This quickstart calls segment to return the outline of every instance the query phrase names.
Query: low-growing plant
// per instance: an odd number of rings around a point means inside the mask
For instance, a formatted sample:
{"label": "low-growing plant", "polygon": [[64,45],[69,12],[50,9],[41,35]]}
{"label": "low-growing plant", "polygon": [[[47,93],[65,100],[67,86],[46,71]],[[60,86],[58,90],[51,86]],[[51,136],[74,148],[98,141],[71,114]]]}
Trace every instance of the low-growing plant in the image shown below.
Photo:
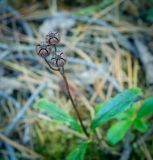
{"label": "low-growing plant", "polygon": [[[38,55],[42,57],[51,70],[58,71],[62,75],[67,91],[68,96],[70,99],[78,119],[78,121],[72,116],[67,113],[61,108],[56,104],[45,99],[44,98],[37,101],[34,106],[37,109],[48,114],[49,117],[55,121],[66,125],[73,130],[80,133],[85,135],[86,139],[81,141],[83,142],[78,146],[67,156],[66,160],[83,160],[88,146],[92,142],[99,143],[100,140],[95,141],[95,134],[97,134],[96,130],[101,127],[107,122],[112,120],[116,120],[108,130],[105,137],[108,142],[112,145],[116,144],[123,139],[128,130],[137,130],[141,132],[145,132],[148,128],[149,125],[147,121],[147,116],[153,112],[153,97],[150,97],[144,100],[141,90],[138,88],[132,88],[125,90],[114,97],[110,99],[105,102],[98,104],[95,108],[95,114],[91,121],[90,119],[88,129],[84,124],[82,120],[78,109],[76,105],[70,92],[69,85],[65,74],[64,67],[66,60],[65,56],[62,52],[58,53],[56,48],[56,44],[60,42],[60,35],[56,32],[50,32],[46,37],[46,42],[40,43],[42,44],[37,45],[36,50]],[[51,57],[49,57],[51,53],[53,53]],[[55,50],[52,52],[52,48]]]}

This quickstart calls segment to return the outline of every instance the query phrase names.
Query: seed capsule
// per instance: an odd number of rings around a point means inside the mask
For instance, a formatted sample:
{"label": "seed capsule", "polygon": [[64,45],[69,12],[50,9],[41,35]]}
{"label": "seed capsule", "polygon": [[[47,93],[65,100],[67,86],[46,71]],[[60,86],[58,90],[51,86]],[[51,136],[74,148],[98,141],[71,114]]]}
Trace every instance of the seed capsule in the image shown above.
{"label": "seed capsule", "polygon": [[58,54],[57,56],[56,60],[57,58],[56,63],[58,67],[63,67],[64,66],[66,62],[66,58],[62,52],[59,56]]}
{"label": "seed capsule", "polygon": [[66,56],[62,53],[64,52],[60,52],[60,54],[56,55],[54,56],[56,57],[51,58],[51,59],[50,63],[55,70],[58,70],[60,68],[64,67],[64,66],[66,62]]}
{"label": "seed capsule", "polygon": [[37,45],[36,46],[36,53],[43,58],[44,58],[50,55],[51,51],[51,46],[44,42],[41,43]]}
{"label": "seed capsule", "polygon": [[46,37],[46,42],[50,45],[54,45],[59,43],[60,41],[60,36],[59,32],[51,32],[47,34]]}

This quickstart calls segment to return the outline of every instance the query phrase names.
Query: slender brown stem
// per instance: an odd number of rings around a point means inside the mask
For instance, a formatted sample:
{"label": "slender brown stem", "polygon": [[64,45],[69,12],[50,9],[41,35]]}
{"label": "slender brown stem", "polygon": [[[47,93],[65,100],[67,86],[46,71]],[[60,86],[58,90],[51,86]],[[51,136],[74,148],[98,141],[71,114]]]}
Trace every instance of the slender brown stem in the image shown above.
{"label": "slender brown stem", "polygon": [[55,55],[56,55],[57,50],[56,45],[54,45]]}
{"label": "slender brown stem", "polygon": [[64,80],[66,87],[66,88],[68,92],[68,94],[74,109],[79,120],[81,126],[86,136],[89,137],[89,135],[82,121],[81,117],[77,108],[75,104],[71,94],[70,91],[67,79],[63,71],[61,74]]}
{"label": "slender brown stem", "polygon": [[49,67],[51,69],[55,71],[59,71],[59,69],[56,69],[52,67],[46,58],[44,58],[45,61]]}
{"label": "slender brown stem", "polygon": [[[81,126],[86,136],[89,137],[89,135],[83,123],[79,112],[75,104],[71,94],[70,91],[68,82],[64,72],[64,68],[62,67],[63,68],[59,68],[55,71],[59,71],[61,74],[64,80],[66,87],[66,88],[68,92],[69,97],[71,101],[73,107],[79,120]],[[55,70],[50,64],[46,58],[44,58],[45,61],[48,65],[50,69]]]}

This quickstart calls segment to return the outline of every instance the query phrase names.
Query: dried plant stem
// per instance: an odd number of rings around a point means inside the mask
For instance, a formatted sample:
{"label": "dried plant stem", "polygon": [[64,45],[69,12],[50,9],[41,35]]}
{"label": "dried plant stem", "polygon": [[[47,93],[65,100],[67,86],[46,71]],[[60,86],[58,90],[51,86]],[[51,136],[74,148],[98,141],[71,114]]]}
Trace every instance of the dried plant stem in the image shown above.
{"label": "dried plant stem", "polygon": [[51,70],[59,71],[59,69],[56,69],[52,67],[46,58],[44,58],[44,59],[46,63],[49,67]]}
{"label": "dried plant stem", "polygon": [[67,91],[72,104],[78,118],[81,126],[86,136],[89,137],[89,135],[83,123],[80,115],[75,103],[74,102],[74,101],[70,92],[69,85],[66,77],[63,71],[61,74],[64,80]]}
{"label": "dried plant stem", "polygon": [[[86,136],[89,137],[89,135],[83,123],[79,112],[76,106],[76,104],[75,104],[71,94],[70,91],[68,82],[64,72],[64,68],[62,67],[60,68],[58,68],[57,71],[59,71],[61,74],[65,83],[66,88],[68,93],[68,95],[71,101],[73,107],[75,111],[81,126]],[[55,70],[50,64],[46,58],[44,58],[45,62],[46,62],[50,69]]]}

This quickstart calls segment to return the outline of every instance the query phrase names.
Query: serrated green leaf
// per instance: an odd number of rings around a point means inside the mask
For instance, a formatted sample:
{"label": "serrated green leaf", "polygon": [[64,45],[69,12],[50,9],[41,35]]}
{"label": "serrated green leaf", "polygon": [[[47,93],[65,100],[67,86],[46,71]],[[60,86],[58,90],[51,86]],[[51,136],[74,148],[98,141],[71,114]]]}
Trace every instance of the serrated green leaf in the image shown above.
{"label": "serrated green leaf", "polygon": [[138,119],[135,119],[134,123],[133,121],[133,127],[138,130],[138,131],[143,132],[147,131],[148,127],[148,123],[143,121],[143,120],[136,118]]}
{"label": "serrated green leaf", "polygon": [[117,122],[117,123],[112,125],[110,129],[108,130],[106,138],[109,143],[113,145],[120,141],[121,140],[122,140],[125,135],[130,127],[130,126],[132,122],[127,120],[122,120],[124,121]]}
{"label": "serrated green leaf", "polygon": [[124,91],[116,96],[105,103],[104,107],[96,114],[94,119],[92,120],[91,125],[91,129],[95,129],[98,125],[99,126],[105,122],[113,118],[118,114],[124,111],[130,107],[135,102],[139,100],[142,95],[141,90],[137,88],[133,88]]}
{"label": "serrated green leaf", "polygon": [[49,116],[54,120],[58,122],[66,124],[68,126],[73,129],[77,131],[82,132],[82,129],[79,123],[72,117],[65,112],[54,103],[50,102],[45,99],[41,99],[39,100],[35,103],[34,108],[38,109],[42,112],[44,112],[48,114],[48,116]]}
{"label": "serrated green leaf", "polygon": [[145,100],[144,101],[141,106],[139,110],[138,111],[137,116],[140,118],[148,115],[152,113],[153,113],[153,96],[151,97],[150,97]]}
{"label": "serrated green leaf", "polygon": [[66,159],[67,160],[84,160],[84,157],[88,146],[88,142],[83,142],[83,143],[78,146],[78,147],[73,150],[72,149],[72,153],[71,151],[70,153]]}

